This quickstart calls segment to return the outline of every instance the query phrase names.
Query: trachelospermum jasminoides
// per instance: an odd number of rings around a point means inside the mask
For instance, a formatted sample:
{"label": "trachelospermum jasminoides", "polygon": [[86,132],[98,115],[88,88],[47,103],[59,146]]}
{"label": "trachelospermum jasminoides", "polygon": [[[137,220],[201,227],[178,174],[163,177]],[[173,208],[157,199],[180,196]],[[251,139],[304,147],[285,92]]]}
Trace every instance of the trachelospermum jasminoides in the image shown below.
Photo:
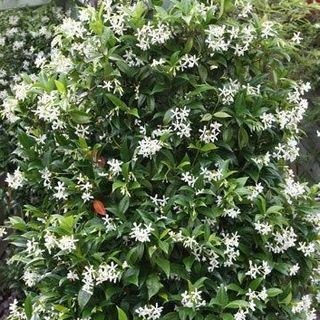
{"label": "trachelospermum jasminoides", "polygon": [[310,83],[291,80],[286,72],[288,53],[298,49],[298,40],[282,34],[281,25],[265,16],[259,15],[254,2],[204,1],[174,0],[162,7],[149,3],[122,4],[106,0],[96,10],[91,7],[80,9],[78,19],[66,18],[56,31],[50,56],[36,77],[27,77],[18,85],[26,91],[22,97],[17,90],[5,100],[1,113],[4,118],[19,126],[15,170],[7,175],[7,184],[17,193],[25,188],[32,190],[33,200],[25,203],[24,218],[11,217],[7,225],[16,231],[8,238],[17,248],[8,263],[19,265],[24,272],[22,278],[27,294],[26,301],[15,301],[11,307],[10,320],[30,318],[31,313],[35,319],[225,319],[314,319],[318,305],[319,264],[319,217],[316,200],[318,187],[299,182],[291,166],[299,154],[300,123],[308,107],[305,96],[310,88]]}

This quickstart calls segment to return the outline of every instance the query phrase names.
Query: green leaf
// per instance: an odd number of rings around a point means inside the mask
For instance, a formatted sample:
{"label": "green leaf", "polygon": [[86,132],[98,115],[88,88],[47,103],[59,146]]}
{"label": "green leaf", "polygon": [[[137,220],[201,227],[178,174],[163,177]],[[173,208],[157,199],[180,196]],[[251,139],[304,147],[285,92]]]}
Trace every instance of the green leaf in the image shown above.
{"label": "green leaf", "polygon": [[274,297],[282,293],[284,291],[278,288],[269,288],[271,289],[267,289],[267,293],[269,297]]}
{"label": "green leaf", "polygon": [[32,302],[31,297],[29,294],[24,301],[24,308],[25,314],[27,318],[27,319],[31,319],[33,311],[32,313]]}
{"label": "green leaf", "polygon": [[248,302],[244,300],[235,300],[231,302],[226,305],[225,308],[237,309],[238,308],[244,308],[248,307]]}
{"label": "green leaf", "polygon": [[224,286],[222,285],[221,285],[217,293],[217,295],[215,300],[220,306],[225,307],[228,303],[229,300],[227,292]]}
{"label": "green leaf", "polygon": [[289,305],[292,299],[292,294],[290,291],[289,293],[284,299],[279,302],[282,304]]}
{"label": "green leaf", "polygon": [[58,80],[54,80],[56,86],[58,91],[62,94],[65,93],[66,89],[64,83]]}
{"label": "green leaf", "polygon": [[135,284],[133,285],[138,286],[139,282],[139,272],[140,272],[139,268],[135,267],[131,268],[130,268],[124,273],[123,278],[123,280],[125,284]]}
{"label": "green leaf", "polygon": [[207,113],[203,115],[200,121],[203,122],[207,122],[211,120],[212,119],[212,115],[209,113]]}
{"label": "green leaf", "polygon": [[80,124],[85,124],[90,122],[91,120],[91,116],[87,113],[83,111],[75,109],[69,112],[71,118],[75,123]]}
{"label": "green leaf", "polygon": [[148,276],[146,283],[148,291],[148,297],[149,299],[158,293],[159,291],[163,286],[160,282],[159,277],[159,276],[154,273]]}
{"label": "green leaf", "polygon": [[126,183],[122,181],[116,180],[112,185],[112,192],[113,192],[119,188],[123,187],[127,184]]}
{"label": "green leaf", "polygon": [[249,286],[253,291],[257,289],[263,280],[263,277],[259,277],[255,279],[250,282]]}
{"label": "green leaf", "polygon": [[10,224],[11,228],[21,231],[26,231],[27,228],[26,223],[22,218],[17,216],[12,216],[14,217],[9,217]]}
{"label": "green leaf", "polygon": [[223,111],[220,111],[213,114],[213,116],[217,118],[226,118],[233,117],[227,113]]}
{"label": "green leaf", "polygon": [[225,320],[234,320],[234,318],[232,314],[228,313],[224,313],[223,315],[222,313],[222,319]]}
{"label": "green leaf", "polygon": [[128,210],[130,202],[130,198],[128,196],[124,196],[121,200],[119,204],[119,210],[121,214],[123,214]]}
{"label": "green leaf", "polygon": [[92,295],[89,293],[81,289],[78,294],[78,303],[81,310],[86,306],[90,299]]}
{"label": "green leaf", "polygon": [[136,108],[131,108],[133,109],[129,109],[129,111],[127,113],[136,117],[136,118],[140,118],[139,115],[138,109]]}
{"label": "green leaf", "polygon": [[167,277],[168,279],[170,275],[170,262],[166,259],[159,256],[155,256],[154,259],[154,260],[159,267],[164,271]]}
{"label": "green leaf", "polygon": [[198,65],[198,71],[201,79],[204,83],[206,81],[208,76],[208,72],[205,66],[201,64]]}
{"label": "green leaf", "polygon": [[35,145],[36,143],[35,139],[32,137],[26,134],[25,132],[21,131],[20,130],[17,137],[19,142],[24,148],[28,149]]}
{"label": "green leaf", "polygon": [[211,143],[209,143],[205,144],[205,145],[201,147],[200,151],[205,152],[207,152],[217,149],[217,146],[215,144]]}
{"label": "green leaf", "polygon": [[128,319],[126,314],[122,309],[117,306],[118,320],[126,320]]}
{"label": "green leaf", "polygon": [[218,16],[218,19],[220,19],[224,13],[225,4],[225,0],[220,0],[220,8]]}
{"label": "green leaf", "polygon": [[115,96],[111,94],[106,94],[106,96],[114,105],[114,106],[118,107],[122,110],[128,111],[129,109],[127,105],[121,100]]}
{"label": "green leaf", "polygon": [[283,207],[278,205],[274,205],[276,206],[272,206],[268,208],[266,212],[267,214],[274,213],[279,213],[282,209],[283,211]]}
{"label": "green leaf", "polygon": [[179,315],[175,312],[171,312],[169,313],[168,313],[162,317],[162,320],[179,320]]}
{"label": "green leaf", "polygon": [[238,134],[238,140],[239,148],[241,149],[247,145],[249,141],[249,137],[247,131],[242,127],[240,127]]}
{"label": "green leaf", "polygon": [[73,215],[68,215],[70,216],[62,216],[59,220],[60,227],[68,233],[71,234],[73,233],[74,222],[74,218]]}
{"label": "green leaf", "polygon": [[91,22],[90,25],[90,29],[95,33],[99,35],[101,35],[103,32],[103,24],[102,20],[98,19],[96,20]]}

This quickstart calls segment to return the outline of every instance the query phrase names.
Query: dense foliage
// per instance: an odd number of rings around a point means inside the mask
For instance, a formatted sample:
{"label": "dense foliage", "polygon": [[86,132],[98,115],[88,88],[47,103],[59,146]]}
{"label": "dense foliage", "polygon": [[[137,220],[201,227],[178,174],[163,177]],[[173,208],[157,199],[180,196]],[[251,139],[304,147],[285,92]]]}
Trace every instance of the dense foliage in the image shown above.
{"label": "dense foliage", "polygon": [[[61,8],[52,4],[49,6],[44,6],[32,9],[28,8],[24,9],[0,11],[0,104],[10,92],[10,88],[15,86],[21,79],[21,74],[25,73],[32,74],[38,72],[40,68],[45,62],[50,51],[50,44],[55,26],[62,21],[63,16]],[[0,175],[8,170],[12,158],[10,153],[14,150],[15,142],[15,132],[8,126],[6,122],[1,120],[0,125]]]}
{"label": "dense foliage", "polygon": [[37,77],[25,77],[4,102],[1,115],[16,128],[19,145],[15,152],[17,168],[5,179],[13,192],[28,191],[32,196],[24,211],[26,219],[11,216],[9,226],[17,231],[8,238],[17,249],[10,262],[23,268],[22,278],[26,286],[27,298],[12,305],[10,319],[165,319],[227,320],[258,319],[315,319],[319,303],[319,247],[318,234],[320,222],[316,197],[319,187],[299,183],[289,167],[299,154],[300,123],[309,104],[304,97],[311,84],[288,79],[290,58],[299,48],[299,34],[285,32],[271,16],[258,14],[260,9],[246,1],[219,1],[208,4],[202,1],[174,0],[164,8],[150,4],[119,5],[106,0],[97,11],[90,7],[79,12],[79,21],[67,17],[57,30],[51,54]]}
{"label": "dense foliage", "polygon": [[[51,49],[50,45],[53,35],[55,26],[62,21],[64,15],[60,7],[54,6],[52,2],[49,6],[42,6],[42,7],[0,11],[0,105],[10,93],[10,88],[15,87],[21,79],[21,74],[24,73],[32,74],[38,72],[41,66],[45,61]],[[15,150],[17,142],[16,137],[15,128],[10,126],[7,121],[0,119],[0,225],[2,225],[10,212],[16,214],[20,211],[18,203],[27,195],[23,192],[19,192],[19,197],[12,197],[11,191],[6,188],[4,181],[6,173],[14,169],[15,165],[12,161],[14,157],[13,151]],[[16,276],[16,269],[8,269],[4,262],[4,258],[9,254],[6,243],[0,242],[0,293],[5,296],[9,287],[13,285],[12,281]],[[6,231],[0,226],[0,238],[5,235]]]}

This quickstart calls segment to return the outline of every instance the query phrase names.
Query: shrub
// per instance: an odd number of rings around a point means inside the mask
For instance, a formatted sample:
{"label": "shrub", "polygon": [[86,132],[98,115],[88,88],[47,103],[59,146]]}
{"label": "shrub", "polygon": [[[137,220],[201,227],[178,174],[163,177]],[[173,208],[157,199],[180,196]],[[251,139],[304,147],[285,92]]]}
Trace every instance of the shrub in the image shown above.
{"label": "shrub", "polygon": [[298,157],[299,125],[309,104],[304,97],[311,84],[290,80],[289,56],[297,49],[297,42],[282,32],[280,24],[259,15],[251,3],[224,1],[209,4],[199,1],[175,0],[163,7],[152,4],[117,5],[108,0],[96,11],[92,8],[82,9],[78,20],[66,18],[58,29],[52,44],[51,60],[46,63],[37,77],[25,77],[13,96],[6,99],[2,115],[18,125],[17,169],[6,177],[11,189],[29,190],[33,196],[25,206],[25,218],[11,217],[8,226],[17,231],[8,238],[17,248],[10,262],[22,267],[27,296],[24,301],[16,301],[11,307],[10,319],[205,319],[314,319],[317,308],[317,284],[319,280],[318,206],[315,200],[319,187],[297,182],[289,165]]}
{"label": "shrub", "polygon": [[[30,74],[38,72],[50,51],[50,43],[52,39],[55,25],[62,21],[63,15],[62,9],[52,4],[51,5],[39,7],[38,8],[0,11],[0,105],[10,93],[10,86],[15,87],[19,91],[19,84],[22,72]],[[23,202],[23,196],[28,197],[24,192],[20,191],[19,196],[15,195],[14,200],[11,196],[11,192],[7,189],[4,182],[6,173],[14,169],[16,164],[10,162],[16,157],[13,153],[16,147],[16,137],[15,126],[10,126],[8,122],[0,119],[0,226],[11,212],[16,214],[20,213],[19,202]],[[8,294],[8,288],[13,286],[15,276],[17,269],[8,269],[4,261],[9,253],[6,242],[0,243],[0,274],[1,282],[0,287],[1,297],[5,298]],[[0,227],[0,238],[3,238],[5,231]],[[3,316],[3,310],[1,310],[1,316]]]}
{"label": "shrub", "polygon": [[[31,8],[0,11],[0,104],[10,93],[10,87],[18,86],[14,89],[22,95],[24,94],[20,87],[17,85],[21,79],[21,74],[24,73],[32,74],[38,72],[41,66],[46,60],[50,51],[50,45],[47,44],[51,42],[55,25],[62,21],[63,16],[61,8],[53,5],[29,9]],[[15,133],[6,122],[1,121],[0,126],[0,173],[6,172],[12,158],[10,155],[14,149],[15,143]]]}

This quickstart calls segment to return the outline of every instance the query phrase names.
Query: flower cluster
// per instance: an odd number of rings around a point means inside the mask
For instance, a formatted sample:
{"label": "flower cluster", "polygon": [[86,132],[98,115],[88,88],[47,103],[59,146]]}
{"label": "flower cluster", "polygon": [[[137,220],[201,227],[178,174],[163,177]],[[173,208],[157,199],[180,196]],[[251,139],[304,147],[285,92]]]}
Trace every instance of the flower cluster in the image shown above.
{"label": "flower cluster", "polygon": [[[79,9],[79,17],[65,19],[56,30],[49,56],[39,56],[40,73],[35,76],[26,76],[5,99],[1,107],[1,115],[13,126],[18,126],[18,143],[7,182],[10,189],[27,189],[31,195],[22,201],[25,218],[11,216],[7,226],[14,231],[7,239],[17,248],[10,262],[21,267],[28,297],[18,305],[32,305],[35,319],[49,317],[49,310],[54,310],[53,319],[103,319],[107,314],[109,319],[201,319],[222,318],[239,320],[273,318],[296,319],[304,314],[312,317],[317,305],[319,274],[319,205],[315,200],[320,188],[300,182],[288,166],[299,154],[300,124],[308,105],[305,95],[311,86],[306,82],[293,81],[286,69],[290,52],[299,51],[298,41],[285,38],[270,14],[261,17],[260,8],[248,1],[238,0],[233,7],[229,1],[193,1],[173,0],[162,6],[141,2],[124,2],[104,0],[96,11],[93,7]],[[302,291],[311,303],[304,310],[299,303]],[[21,311],[13,304],[12,319]]]}

